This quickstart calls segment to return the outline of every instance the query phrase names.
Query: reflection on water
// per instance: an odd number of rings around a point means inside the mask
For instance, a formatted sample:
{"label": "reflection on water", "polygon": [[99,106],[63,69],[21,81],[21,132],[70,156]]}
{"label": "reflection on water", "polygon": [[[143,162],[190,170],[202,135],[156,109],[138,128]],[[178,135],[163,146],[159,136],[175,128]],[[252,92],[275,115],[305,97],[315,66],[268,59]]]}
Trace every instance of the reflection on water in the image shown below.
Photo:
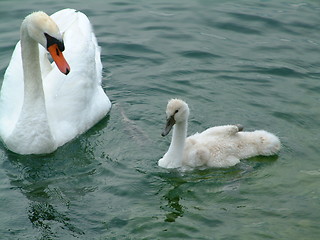
{"label": "reflection on water", "polygon": [[63,148],[49,155],[39,155],[23,156],[7,151],[7,158],[11,165],[9,169],[14,170],[7,173],[13,187],[20,190],[29,202],[28,213],[28,217],[33,227],[37,228],[41,234],[41,239],[50,239],[57,234],[57,228],[65,229],[61,235],[62,237],[66,234],[72,236],[84,235],[84,231],[69,217],[70,206],[74,200],[83,198],[86,194],[94,192],[97,188],[97,184],[93,179],[100,165],[93,153],[93,146],[89,140],[91,136],[98,136],[102,128],[106,127],[108,117],[99,123],[96,127],[85,134],[86,137],[81,137],[69,143],[67,149]]}
{"label": "reflection on water", "polygon": [[163,198],[167,203],[166,205],[161,207],[165,212],[168,212],[164,221],[167,222],[175,222],[175,221],[178,217],[182,217],[184,212],[184,208],[180,203],[181,196],[182,194],[180,186],[186,182],[178,181],[170,181],[173,186],[163,197]]}
{"label": "reflection on water", "polygon": [[[11,164],[20,169],[20,176],[11,175],[11,184],[20,190],[29,201],[28,217],[34,227],[38,229],[41,234],[41,239],[49,239],[55,235],[57,226],[59,226],[72,234],[83,234],[83,232],[72,223],[71,223],[67,213],[71,200],[79,197],[86,193],[85,189],[89,187],[76,185],[78,189],[73,189],[69,184],[77,178],[81,174],[90,174],[94,169],[88,169],[88,166],[93,163],[87,162],[86,171],[90,170],[89,173],[79,172],[76,175],[68,173],[70,169],[70,162],[66,159],[59,161],[59,158],[47,157],[19,157],[14,154],[8,157]],[[92,186],[89,186],[90,191],[93,191]],[[84,170],[82,165],[79,170]],[[79,164],[77,161],[73,163]],[[63,164],[67,162],[69,164]]]}
{"label": "reflection on water", "polygon": [[29,218],[33,226],[39,229],[41,233],[41,239],[49,239],[55,235],[56,230],[55,228],[60,225],[60,227],[69,231],[71,235],[75,236],[84,234],[84,232],[70,223],[70,219],[65,215],[59,212],[51,205],[47,203],[43,202],[32,202],[29,211]]}
{"label": "reflection on water", "polygon": [[[183,204],[183,202],[189,202],[188,206],[195,204],[194,209],[202,211],[203,209],[201,206],[201,198],[203,193],[198,197],[194,188],[197,188],[197,185],[202,184],[210,187],[207,189],[203,189],[205,194],[209,192],[214,194],[222,192],[228,194],[236,194],[240,188],[239,180],[247,176],[252,172],[257,170],[261,167],[265,166],[265,164],[272,164],[272,159],[268,159],[263,160],[256,158],[256,161],[253,157],[250,161],[254,161],[256,165],[248,165],[244,164],[240,166],[234,167],[228,169],[204,170],[195,170],[186,174],[187,173],[180,173],[173,170],[168,174],[161,174],[161,179],[167,183],[166,190],[162,189],[161,192],[163,203],[160,208],[165,212],[165,222],[174,222],[179,218],[184,216],[184,212],[187,211],[190,213],[190,209]],[[275,156],[273,160],[277,160]]]}

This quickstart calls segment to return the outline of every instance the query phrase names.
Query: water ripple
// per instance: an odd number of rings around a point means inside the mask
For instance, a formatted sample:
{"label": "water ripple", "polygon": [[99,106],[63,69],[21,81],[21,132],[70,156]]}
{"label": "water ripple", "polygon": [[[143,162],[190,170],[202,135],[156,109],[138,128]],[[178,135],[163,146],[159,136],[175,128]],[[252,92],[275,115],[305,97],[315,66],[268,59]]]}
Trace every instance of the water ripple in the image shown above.
{"label": "water ripple", "polygon": [[195,50],[193,51],[186,51],[178,52],[178,54],[179,54],[183,57],[189,58],[202,59],[219,58],[221,58],[221,56],[207,52],[203,51]]}
{"label": "water ripple", "polygon": [[243,34],[249,34],[258,35],[262,35],[262,32],[259,30],[252,27],[246,26],[241,25],[236,23],[231,22],[227,23],[225,22],[222,22],[218,23],[213,23],[209,24],[216,28],[218,28],[222,30],[227,30]]}

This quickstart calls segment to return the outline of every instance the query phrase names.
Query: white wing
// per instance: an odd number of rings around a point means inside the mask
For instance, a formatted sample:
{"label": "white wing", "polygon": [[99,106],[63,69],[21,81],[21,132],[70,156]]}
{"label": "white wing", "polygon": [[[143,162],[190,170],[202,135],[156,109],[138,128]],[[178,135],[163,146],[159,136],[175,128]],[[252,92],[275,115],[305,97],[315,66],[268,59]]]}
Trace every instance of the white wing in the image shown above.
{"label": "white wing", "polygon": [[44,85],[49,122],[54,136],[60,146],[74,137],[74,136],[82,133],[99,121],[110,110],[111,104],[101,86],[102,70],[102,66],[100,58],[100,48],[95,37],[90,23],[88,19],[83,13],[70,9],[64,9],[50,16],[57,24],[63,36],[65,47],[64,56],[70,66],[71,70],[68,75],[63,75],[55,65],[53,69],[44,80]]}

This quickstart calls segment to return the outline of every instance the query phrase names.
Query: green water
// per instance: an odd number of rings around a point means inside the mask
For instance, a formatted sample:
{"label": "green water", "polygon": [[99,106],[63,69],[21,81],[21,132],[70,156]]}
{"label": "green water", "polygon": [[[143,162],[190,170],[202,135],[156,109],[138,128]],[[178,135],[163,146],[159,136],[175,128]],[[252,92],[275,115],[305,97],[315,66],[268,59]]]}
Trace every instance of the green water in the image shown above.
{"label": "green water", "polygon": [[[47,156],[20,156],[9,152],[0,144],[0,239],[229,239],[318,239],[320,214],[320,152],[319,148],[320,100],[320,2],[313,0],[300,1],[270,0],[220,1],[216,0],[156,1],[139,0],[107,1],[24,1],[0,1],[0,72],[2,77],[8,64],[15,44],[19,38],[19,31],[21,20],[33,10],[43,10],[50,14],[66,7],[76,8],[89,16],[102,49],[102,60],[104,67],[104,89],[114,105],[110,114],[91,130]],[[233,168],[198,171],[183,174],[159,168],[157,163],[169,146],[170,136],[163,138],[160,135],[165,123],[165,109],[167,101],[173,97],[180,97],[187,101],[191,110],[189,134],[218,124],[241,123],[247,130],[264,129],[277,134],[284,146],[277,157],[257,157],[243,161]]]}

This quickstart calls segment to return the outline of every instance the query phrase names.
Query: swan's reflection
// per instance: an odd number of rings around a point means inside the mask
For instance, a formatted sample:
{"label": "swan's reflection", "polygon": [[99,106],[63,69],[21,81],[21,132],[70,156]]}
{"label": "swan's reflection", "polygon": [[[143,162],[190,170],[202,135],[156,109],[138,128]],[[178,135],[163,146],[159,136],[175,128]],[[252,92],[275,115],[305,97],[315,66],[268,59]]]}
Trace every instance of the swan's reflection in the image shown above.
{"label": "swan's reflection", "polygon": [[166,191],[162,198],[163,199],[165,200],[166,204],[161,206],[160,208],[166,212],[165,217],[165,222],[175,222],[177,218],[182,217],[183,217],[184,211],[185,210],[184,206],[180,203],[181,197],[183,194],[183,184],[187,183],[183,179],[178,172],[173,171],[173,172],[165,174],[164,174],[160,177],[167,183],[166,187],[169,186],[173,186],[167,191]]}
{"label": "swan's reflection", "polygon": [[98,185],[93,176],[100,163],[96,159],[93,149],[96,142],[90,142],[90,135],[100,134],[96,131],[108,122],[104,121],[97,129],[89,132],[70,143],[60,148],[55,152],[49,155],[29,155],[25,156],[6,151],[5,165],[8,177],[12,186],[19,189],[27,199],[29,203],[27,211],[28,217],[33,226],[38,229],[41,235],[41,239],[51,239],[55,237],[72,235],[77,236],[84,234],[83,230],[72,219],[70,206],[90,192],[94,192]]}
{"label": "swan's reflection", "polygon": [[174,189],[169,190],[168,193],[163,196],[164,199],[168,201],[168,203],[163,209],[169,212],[166,215],[165,221],[168,222],[175,222],[175,221],[178,217],[182,217],[184,212],[184,208],[179,202],[181,198],[180,195],[179,186],[176,186],[172,188]]}
{"label": "swan's reflection", "polygon": [[159,191],[164,192],[161,198],[167,202],[160,207],[165,213],[165,222],[175,222],[178,218],[188,214],[188,209],[190,209],[190,203],[193,202],[197,203],[202,202],[206,199],[206,190],[207,192],[206,184],[210,185],[210,193],[219,195],[221,193],[232,196],[237,193],[240,187],[239,179],[264,166],[267,164],[271,164],[276,161],[277,157],[273,156],[274,157],[258,157],[247,160],[236,166],[229,168],[198,170],[183,173],[175,170],[165,173],[161,173],[160,177],[165,183]]}

